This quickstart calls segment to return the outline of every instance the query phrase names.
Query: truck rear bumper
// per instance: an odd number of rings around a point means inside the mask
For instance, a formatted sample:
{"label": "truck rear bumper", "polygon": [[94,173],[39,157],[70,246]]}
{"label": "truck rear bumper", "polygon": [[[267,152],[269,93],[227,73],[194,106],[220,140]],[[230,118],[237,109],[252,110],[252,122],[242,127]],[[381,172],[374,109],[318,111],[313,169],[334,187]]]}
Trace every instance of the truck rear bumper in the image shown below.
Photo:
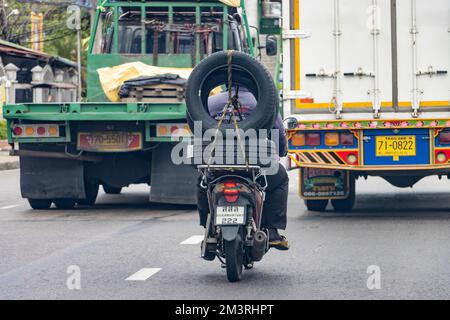
{"label": "truck rear bumper", "polygon": [[148,121],[169,120],[186,119],[186,107],[184,103],[176,104],[124,103],[48,103],[46,104],[25,104],[5,105],[3,108],[3,117],[8,120],[54,121]]}
{"label": "truck rear bumper", "polygon": [[360,171],[364,172],[368,171],[372,172],[383,171],[415,171],[419,170],[430,171],[440,171],[450,170],[450,164],[440,165],[408,165],[404,166],[400,165],[390,166],[366,166],[362,165],[358,166],[342,165],[337,165],[321,163],[313,164],[315,163],[303,163],[295,156],[297,155],[291,153],[288,157],[288,170],[293,170],[303,168],[314,168],[333,169],[337,170]]}
{"label": "truck rear bumper", "polygon": [[[388,123],[389,127],[383,128],[362,129],[329,127],[325,130],[321,128],[289,131],[289,146],[288,165],[289,169],[302,168],[323,168],[353,171],[415,171],[419,170],[430,171],[444,171],[450,168],[450,129],[445,127],[405,128]],[[342,143],[345,134],[346,146]],[[335,144],[326,143],[330,141]]]}

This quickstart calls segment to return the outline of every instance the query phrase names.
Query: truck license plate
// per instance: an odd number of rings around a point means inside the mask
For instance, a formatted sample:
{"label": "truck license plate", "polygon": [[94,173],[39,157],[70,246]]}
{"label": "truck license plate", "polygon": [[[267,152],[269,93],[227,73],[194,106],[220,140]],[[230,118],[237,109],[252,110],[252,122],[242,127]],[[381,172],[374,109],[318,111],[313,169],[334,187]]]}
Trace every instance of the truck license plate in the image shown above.
{"label": "truck license plate", "polygon": [[240,225],[244,224],[245,211],[245,207],[229,206],[219,206],[218,208],[217,206],[216,219],[216,225]]}
{"label": "truck license plate", "polygon": [[376,139],[376,157],[393,157],[395,161],[398,161],[400,156],[416,156],[416,136],[377,136]]}
{"label": "truck license plate", "polygon": [[142,138],[141,133],[137,132],[129,133],[131,132],[92,132],[88,133],[78,133],[78,150],[88,151],[93,152],[122,152],[129,151],[138,150],[142,149]]}

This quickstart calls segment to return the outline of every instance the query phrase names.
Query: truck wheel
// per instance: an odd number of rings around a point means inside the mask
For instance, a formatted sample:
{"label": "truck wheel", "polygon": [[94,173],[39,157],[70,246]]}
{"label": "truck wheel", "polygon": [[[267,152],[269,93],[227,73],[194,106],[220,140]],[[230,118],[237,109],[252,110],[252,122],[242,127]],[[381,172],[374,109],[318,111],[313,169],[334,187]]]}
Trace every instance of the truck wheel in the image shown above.
{"label": "truck wheel", "polygon": [[78,204],[86,206],[91,206],[95,204],[98,195],[99,189],[99,184],[86,184],[85,188],[86,198],[87,199],[77,200]]}
{"label": "truck wheel", "polygon": [[103,185],[103,189],[106,194],[112,194],[117,195],[121,193],[122,192],[122,188],[107,186],[108,185]]}
{"label": "truck wheel", "polygon": [[348,198],[340,200],[332,200],[331,202],[333,207],[336,212],[349,212],[353,210],[355,202],[356,197],[355,188],[355,179],[351,178],[350,183],[350,193]]}
{"label": "truck wheel", "polygon": [[328,204],[329,200],[305,200],[305,204],[308,210],[308,211],[317,212],[325,212]]}
{"label": "truck wheel", "polygon": [[350,198],[339,200],[332,200],[332,205],[335,211],[338,212],[349,212],[353,210],[354,205],[355,201],[355,197],[348,197]]}
{"label": "truck wheel", "polygon": [[63,210],[69,210],[74,208],[76,204],[76,200],[72,199],[57,199],[59,200],[54,200],[54,203],[57,208]]}
{"label": "truck wheel", "polygon": [[[245,53],[232,51],[232,84],[238,87],[247,89],[257,99],[257,104],[254,112],[247,118],[240,121],[239,128],[246,132],[249,129],[272,129],[279,110],[279,98],[275,84],[270,74],[264,66],[257,60]],[[212,90],[219,86],[228,84],[228,51],[222,51],[211,55],[200,62],[190,75],[186,88],[186,102],[189,118],[193,121],[201,121],[203,131],[213,128],[217,128],[218,121],[210,115],[208,108],[208,99]],[[235,130],[234,123],[226,121],[221,125],[221,131],[225,133],[227,129]]]}
{"label": "truck wheel", "polygon": [[28,199],[29,204],[32,209],[37,210],[46,210],[50,208],[52,203],[52,201],[51,200],[43,199]]}

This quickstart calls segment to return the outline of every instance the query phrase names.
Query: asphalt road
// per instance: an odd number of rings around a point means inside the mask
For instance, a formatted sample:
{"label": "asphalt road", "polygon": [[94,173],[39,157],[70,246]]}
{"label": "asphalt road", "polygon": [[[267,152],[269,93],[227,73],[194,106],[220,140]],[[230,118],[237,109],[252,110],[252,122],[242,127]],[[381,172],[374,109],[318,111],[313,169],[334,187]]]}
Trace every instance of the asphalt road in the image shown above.
{"label": "asphalt road", "polygon": [[[19,171],[0,171],[0,299],[390,299],[425,299],[450,298],[450,225],[449,180],[430,178],[423,180],[413,189],[402,190],[390,186],[380,179],[375,178],[357,182],[357,202],[355,212],[338,214],[331,211],[321,214],[307,212],[297,195],[296,174],[292,174],[289,204],[289,224],[286,232],[292,247],[289,252],[272,251],[252,270],[244,272],[243,282],[231,284],[227,282],[225,272],[217,262],[207,262],[199,258],[199,244],[182,244],[182,242],[196,243],[203,230],[198,225],[194,208],[148,203],[148,187],[138,186],[127,189],[119,197],[101,194],[97,206],[69,211],[52,210],[33,212],[19,196]],[[378,266],[380,273],[380,289],[368,289],[368,266]]]}

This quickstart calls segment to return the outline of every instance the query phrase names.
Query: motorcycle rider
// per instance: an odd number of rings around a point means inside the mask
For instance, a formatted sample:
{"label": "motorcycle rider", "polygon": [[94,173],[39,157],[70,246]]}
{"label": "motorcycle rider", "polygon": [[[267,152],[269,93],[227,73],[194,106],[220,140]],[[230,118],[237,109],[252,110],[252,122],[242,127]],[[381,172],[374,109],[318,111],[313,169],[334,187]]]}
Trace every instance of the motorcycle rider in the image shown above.
{"label": "motorcycle rider", "polygon": [[[285,230],[287,225],[287,203],[289,187],[289,178],[285,169],[282,165],[277,165],[278,169],[276,173],[272,175],[267,175],[267,183],[266,196],[263,208],[261,227],[268,230],[269,246],[281,250],[288,250],[289,246],[288,239],[284,236],[280,235],[278,230]],[[249,116],[256,108],[257,102],[254,96],[246,89],[233,87],[234,99],[238,99],[240,106],[239,114],[243,117]],[[211,116],[217,119],[221,117],[224,106],[228,103],[229,97],[229,92],[222,92],[209,97],[208,102],[208,109]],[[200,178],[197,190],[197,202],[200,219],[200,224],[205,228],[209,209],[208,200],[206,190],[200,187]],[[278,143],[279,149],[279,156],[284,157],[287,153],[287,143],[286,134],[281,116],[279,114],[273,128],[279,131],[279,139]]]}

